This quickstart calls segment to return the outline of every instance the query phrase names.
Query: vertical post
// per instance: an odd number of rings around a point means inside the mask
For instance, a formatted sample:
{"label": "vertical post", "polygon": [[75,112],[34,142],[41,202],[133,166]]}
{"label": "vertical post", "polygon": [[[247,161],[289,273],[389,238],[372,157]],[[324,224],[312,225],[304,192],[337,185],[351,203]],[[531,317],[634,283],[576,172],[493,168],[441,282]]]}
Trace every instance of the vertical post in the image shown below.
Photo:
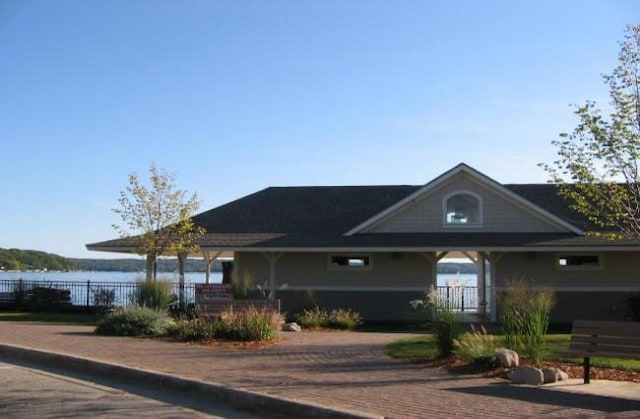
{"label": "vertical post", "polygon": [[182,309],[185,305],[185,262],[188,255],[184,253],[178,254],[179,276],[179,307]]}
{"label": "vertical post", "polygon": [[90,280],[87,280],[86,298],[86,307],[89,307],[90,305]]}
{"label": "vertical post", "polygon": [[590,357],[584,357],[583,363],[583,367],[584,373],[583,371],[584,384],[589,384],[590,382]]}
{"label": "vertical post", "polygon": [[486,287],[486,259],[484,253],[479,253],[477,265],[478,269],[478,279],[477,283],[478,287],[479,311],[482,316],[486,316],[487,312]]}
{"label": "vertical post", "polygon": [[464,299],[464,288],[462,287],[460,288],[461,298],[461,312],[464,312],[465,308]]}

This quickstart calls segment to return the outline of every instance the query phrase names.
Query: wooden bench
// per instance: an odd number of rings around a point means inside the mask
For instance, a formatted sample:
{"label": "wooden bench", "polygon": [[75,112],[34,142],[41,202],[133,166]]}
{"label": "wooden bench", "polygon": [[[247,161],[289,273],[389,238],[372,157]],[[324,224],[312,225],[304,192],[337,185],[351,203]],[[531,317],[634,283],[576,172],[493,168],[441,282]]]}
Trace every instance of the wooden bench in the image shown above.
{"label": "wooden bench", "polygon": [[591,356],[609,358],[640,359],[640,322],[577,320],[573,322],[569,352],[574,355],[584,356],[584,384],[590,383],[590,360]]}

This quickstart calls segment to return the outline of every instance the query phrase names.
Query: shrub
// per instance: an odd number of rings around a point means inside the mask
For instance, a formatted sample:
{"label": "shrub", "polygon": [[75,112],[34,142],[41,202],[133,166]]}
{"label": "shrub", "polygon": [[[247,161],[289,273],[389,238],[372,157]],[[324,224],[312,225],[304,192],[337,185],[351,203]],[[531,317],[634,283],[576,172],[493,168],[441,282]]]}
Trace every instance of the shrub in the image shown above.
{"label": "shrub", "polygon": [[169,304],[176,300],[176,296],[171,293],[171,283],[167,281],[157,280],[145,280],[137,282],[137,287],[134,296],[134,301],[136,305],[156,309],[164,310],[168,308]]}
{"label": "shrub", "polygon": [[328,323],[329,327],[346,330],[354,330],[358,325],[362,324],[362,319],[359,313],[355,312],[350,309],[346,309],[340,308],[341,309],[332,310],[329,314],[328,319]]}
{"label": "shrub", "polygon": [[440,356],[445,357],[451,355],[454,347],[454,340],[458,338],[460,334],[460,323],[462,319],[462,314],[454,310],[448,301],[441,299],[436,289],[432,286],[430,290],[426,294],[424,299],[411,301],[410,304],[414,309],[419,310],[426,318],[430,325],[435,336],[438,349]]}
{"label": "shrub", "polygon": [[236,312],[225,312],[220,317],[221,324],[216,331],[216,337],[233,340],[246,341],[266,341],[275,338],[280,327],[283,322],[283,316],[278,312],[273,310],[259,309],[251,306],[244,310]]}
{"label": "shrub", "polygon": [[313,307],[314,308],[304,310],[297,316],[296,320],[298,324],[304,328],[314,328],[327,327],[329,324],[329,313],[325,310],[317,306]]}
{"label": "shrub", "polygon": [[509,348],[521,353],[528,358],[537,366],[541,365],[544,353],[545,337],[549,324],[550,313],[555,303],[555,295],[551,291],[540,289],[536,291],[527,280],[515,280],[507,283],[507,289],[502,299],[502,307],[501,322],[505,338],[505,345]]}
{"label": "shrub", "polygon": [[71,296],[69,290],[59,289],[47,287],[34,287],[27,293],[27,300],[29,309],[35,311],[49,311],[58,309],[72,305],[71,304]]}
{"label": "shrub", "polygon": [[99,289],[92,290],[94,306],[102,311],[107,310],[113,307],[115,303],[116,295],[116,289],[98,288]]}
{"label": "shrub", "polygon": [[190,320],[197,319],[199,316],[198,310],[196,304],[192,303],[185,304],[181,306],[178,301],[174,301],[169,305],[168,310],[169,314],[175,319]]}
{"label": "shrub", "polygon": [[180,320],[175,323],[167,330],[167,334],[177,337],[184,341],[201,341],[215,338],[219,333],[221,326],[220,321],[206,318],[197,318],[193,319],[186,319]]}
{"label": "shrub", "polygon": [[479,331],[471,324],[471,332],[464,333],[458,339],[454,340],[454,351],[455,355],[466,361],[489,366],[492,366],[496,364],[495,351],[498,347],[495,335],[487,334],[486,330],[483,325]]}
{"label": "shrub", "polygon": [[234,274],[232,280],[231,286],[234,299],[248,299],[253,288],[255,284],[255,279],[253,275],[249,273],[245,273],[241,275]]}
{"label": "shrub", "polygon": [[98,322],[95,332],[102,335],[127,336],[141,336],[162,335],[166,333],[172,323],[167,313],[146,307],[133,306],[128,308],[120,309],[106,316]]}

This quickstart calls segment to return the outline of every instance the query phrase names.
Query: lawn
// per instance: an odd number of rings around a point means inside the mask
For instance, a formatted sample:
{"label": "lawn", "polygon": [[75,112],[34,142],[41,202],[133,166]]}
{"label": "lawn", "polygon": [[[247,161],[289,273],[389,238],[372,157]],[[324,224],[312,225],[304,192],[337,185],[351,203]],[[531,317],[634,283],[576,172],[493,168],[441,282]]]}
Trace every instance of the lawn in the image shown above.
{"label": "lawn", "polygon": [[[433,335],[423,335],[421,336],[399,340],[388,345],[385,349],[385,353],[390,356],[396,358],[408,359],[415,358],[434,358],[438,356],[438,352]],[[546,353],[544,360],[549,361],[566,363],[581,364],[583,359],[570,356],[567,352],[569,346],[570,338],[570,334],[551,334],[546,336]],[[633,371],[640,372],[640,361],[636,360],[603,358],[593,357],[590,364],[597,367],[610,368],[627,371]]]}
{"label": "lawn", "polygon": [[0,314],[0,321],[15,321],[36,322],[83,325],[95,325],[100,318],[100,316],[95,314],[81,313],[59,313],[37,312],[28,312],[2,311]]}

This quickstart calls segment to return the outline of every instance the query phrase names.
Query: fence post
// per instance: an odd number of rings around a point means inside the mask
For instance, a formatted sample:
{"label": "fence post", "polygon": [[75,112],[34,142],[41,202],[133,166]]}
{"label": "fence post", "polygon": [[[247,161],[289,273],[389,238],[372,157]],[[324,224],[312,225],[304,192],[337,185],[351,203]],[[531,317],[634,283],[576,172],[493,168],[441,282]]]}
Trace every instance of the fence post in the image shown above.
{"label": "fence post", "polygon": [[90,280],[87,280],[87,284],[86,299],[86,307],[89,307],[90,303]]}
{"label": "fence post", "polygon": [[465,294],[464,289],[465,291],[464,287],[462,287],[460,288],[461,296],[461,312],[464,312],[465,308],[464,301],[464,296]]}

